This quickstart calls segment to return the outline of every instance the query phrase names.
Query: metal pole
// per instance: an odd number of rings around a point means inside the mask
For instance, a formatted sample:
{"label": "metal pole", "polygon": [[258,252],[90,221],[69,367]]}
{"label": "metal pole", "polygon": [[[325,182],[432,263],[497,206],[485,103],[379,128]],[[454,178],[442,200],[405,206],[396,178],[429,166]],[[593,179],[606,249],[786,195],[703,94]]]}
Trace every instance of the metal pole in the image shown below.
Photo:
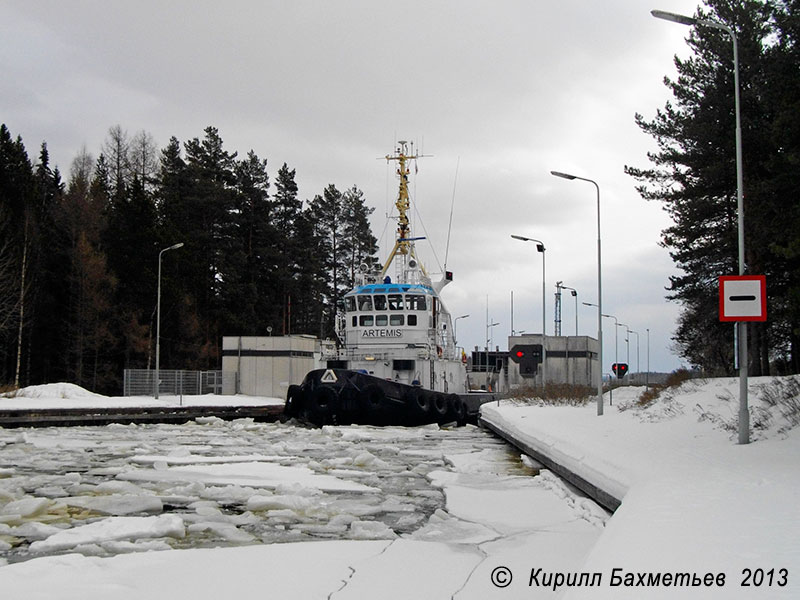
{"label": "metal pole", "polygon": [[551,171],[551,175],[570,180],[576,179],[592,183],[596,187],[597,195],[597,253],[598,293],[598,341],[599,345],[598,354],[599,366],[597,380],[597,412],[598,416],[603,415],[602,378],[603,353],[602,326],[602,301],[601,236],[600,201],[600,192],[599,185],[593,180],[573,175],[555,171]]}
{"label": "metal pole", "polygon": [[542,281],[542,390],[544,395],[546,383],[546,360],[547,356],[546,349],[546,270],[545,255],[546,249],[544,243],[537,239],[512,234],[511,237],[521,241],[529,241],[537,244],[537,249],[542,255],[543,264]]}
{"label": "metal pole", "polygon": [[184,244],[181,242],[161,250],[158,257],[158,271],[157,294],[157,324],[156,347],[154,382],[154,398],[159,399],[160,357],[160,309],[161,287],[161,266],[162,256],[164,252],[182,247]]}
{"label": "metal pole", "polygon": [[641,380],[640,379],[640,372],[639,351],[639,333],[633,330],[629,330],[629,334],[631,333],[636,335],[637,339],[637,351],[636,355],[637,359],[637,379]]}
{"label": "metal pole", "polygon": [[155,361],[155,366],[153,388],[154,398],[159,399],[159,374],[160,340],[160,308],[161,286],[161,258],[164,250],[160,250],[158,258],[158,270],[157,293],[157,327]]}
{"label": "metal pole", "polygon": [[[740,108],[738,48],[737,39],[733,31],[729,28],[725,28],[731,37],[733,45],[735,97],[736,132],[737,203],[738,217],[738,253],[739,275],[744,275],[746,270],[745,257],[744,224],[742,150]],[[748,346],[747,323],[742,321],[738,323],[739,331],[739,389],[740,395],[738,440],[740,444],[749,444],[748,374]]]}
{"label": "metal pole", "polygon": [[[732,28],[720,22],[695,18],[663,11],[654,10],[650,12],[654,17],[690,26],[695,25],[701,25],[719,29],[726,32],[730,36],[733,47],[735,118],[736,125],[735,132],[735,138],[737,193],[738,259],[739,275],[744,275],[746,269],[745,258],[743,184],[742,151],[740,105],[738,47],[738,41]],[[747,328],[745,322],[737,322],[738,340],[739,374],[739,388],[740,400],[739,409],[738,440],[740,444],[749,444],[749,436],[748,381],[748,358]]]}
{"label": "metal pole", "polygon": [[542,279],[542,363],[542,379],[543,397],[546,397],[546,384],[547,362],[546,335],[546,266],[545,261],[546,251],[544,245],[540,244],[539,248],[542,255],[543,264]]}
{"label": "metal pole", "polygon": [[647,337],[647,362],[646,385],[646,391],[650,390],[649,389],[649,384],[650,362],[650,329],[646,327]]}

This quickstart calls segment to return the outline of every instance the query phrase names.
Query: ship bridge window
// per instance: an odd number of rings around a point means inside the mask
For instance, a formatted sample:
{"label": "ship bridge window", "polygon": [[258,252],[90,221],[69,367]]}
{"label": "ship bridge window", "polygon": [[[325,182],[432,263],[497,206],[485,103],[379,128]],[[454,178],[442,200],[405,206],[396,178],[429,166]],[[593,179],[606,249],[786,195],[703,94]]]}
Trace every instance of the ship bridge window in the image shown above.
{"label": "ship bridge window", "polygon": [[426,299],[425,295],[409,294],[405,296],[406,306],[407,310],[418,310],[422,311],[426,310]]}
{"label": "ship bridge window", "polygon": [[353,312],[357,309],[356,308],[355,298],[351,296],[347,297],[345,297],[345,308],[346,312]]}
{"label": "ship bridge window", "polygon": [[408,315],[407,322],[408,326],[416,326],[417,324],[417,315],[413,314],[409,314],[411,315]]}
{"label": "ship bridge window", "polygon": [[373,326],[374,319],[372,315],[361,315],[359,320],[360,326],[367,326],[365,327]]}
{"label": "ship bridge window", "polygon": [[380,294],[373,297],[374,301],[374,306],[376,311],[385,310],[387,309],[387,304],[385,295]]}
{"label": "ship bridge window", "polygon": [[388,315],[385,314],[375,315],[375,322],[376,326],[387,326],[388,324]]}
{"label": "ship bridge window", "polygon": [[400,314],[394,314],[390,315],[390,325],[393,326],[403,326],[404,324],[404,315]]}
{"label": "ship bridge window", "polygon": [[357,298],[359,311],[372,311],[372,296],[368,295],[358,295]]}
{"label": "ship bridge window", "polygon": [[404,306],[402,294],[389,294],[388,298],[389,310],[403,310]]}

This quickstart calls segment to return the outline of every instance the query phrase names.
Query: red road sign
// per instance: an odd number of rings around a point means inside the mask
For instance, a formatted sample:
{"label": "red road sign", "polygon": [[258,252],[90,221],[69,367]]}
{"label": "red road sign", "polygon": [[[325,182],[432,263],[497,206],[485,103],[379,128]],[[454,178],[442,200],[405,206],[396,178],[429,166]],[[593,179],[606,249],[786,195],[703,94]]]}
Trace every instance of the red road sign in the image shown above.
{"label": "red road sign", "polygon": [[719,277],[719,320],[725,322],[734,321],[767,321],[766,277],[762,275],[746,275],[744,276],[725,276]]}

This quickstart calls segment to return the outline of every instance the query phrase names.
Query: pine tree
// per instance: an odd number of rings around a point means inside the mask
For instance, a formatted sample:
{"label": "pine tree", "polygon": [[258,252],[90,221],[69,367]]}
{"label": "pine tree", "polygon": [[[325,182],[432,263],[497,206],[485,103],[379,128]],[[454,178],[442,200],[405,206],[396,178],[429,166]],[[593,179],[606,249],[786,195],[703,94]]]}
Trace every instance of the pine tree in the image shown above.
{"label": "pine tree", "polygon": [[[276,259],[274,277],[278,288],[275,300],[281,308],[280,315],[281,327],[279,331],[284,335],[299,331],[308,331],[307,325],[297,326],[306,320],[299,317],[303,312],[298,302],[309,302],[304,300],[306,289],[301,287],[300,280],[309,278],[303,275],[310,266],[307,262],[301,261],[300,257],[304,249],[301,230],[302,224],[302,202],[298,198],[298,187],[295,180],[296,172],[285,163],[279,170],[276,178],[272,220],[275,235]],[[295,307],[294,315],[292,309],[294,303]]]}
{"label": "pine tree", "polygon": [[[626,167],[626,172],[645,184],[638,188],[644,199],[661,201],[675,223],[663,232],[662,241],[683,273],[671,278],[668,297],[681,303],[683,309],[674,339],[682,355],[693,364],[714,372],[733,373],[733,328],[718,321],[717,277],[738,273],[734,86],[731,39],[716,28],[699,26],[692,29],[687,42],[695,54],[687,60],[674,59],[678,72],[677,80],[664,79],[674,96],[651,122],[637,114],[637,124],[658,142],[658,151],[648,155],[653,167],[646,169]],[[744,159],[746,260],[748,272],[767,274],[770,307],[781,307],[788,275],[775,242],[775,223],[786,218],[784,196],[775,192],[776,170],[771,164],[781,153],[772,133],[775,115],[771,98],[775,98],[770,52],[774,32],[771,25],[772,2],[757,0],[708,0],[708,11],[698,9],[697,18],[719,21],[733,28],[738,38]],[[750,374],[766,374],[780,349],[779,339],[786,337],[785,319],[774,315],[768,323],[750,327]]]}
{"label": "pine tree", "polygon": [[362,271],[371,272],[378,263],[376,255],[378,250],[377,240],[372,233],[368,218],[375,209],[366,206],[363,192],[354,186],[344,193],[343,197],[345,220],[344,234],[346,241],[347,255],[346,259],[347,279],[347,287],[352,287],[356,279],[356,274]]}

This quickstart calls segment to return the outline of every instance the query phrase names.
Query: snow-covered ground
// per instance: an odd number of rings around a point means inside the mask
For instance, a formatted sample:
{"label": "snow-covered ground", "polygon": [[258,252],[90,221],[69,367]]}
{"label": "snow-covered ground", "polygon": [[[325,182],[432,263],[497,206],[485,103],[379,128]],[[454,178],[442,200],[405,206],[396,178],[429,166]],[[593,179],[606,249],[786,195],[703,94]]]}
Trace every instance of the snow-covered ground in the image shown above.
{"label": "snow-covered ground", "polygon": [[[605,414],[598,418],[594,403],[582,408],[536,407],[511,403],[484,406],[484,417],[623,501],[579,571],[583,573],[601,573],[603,588],[577,587],[570,589],[567,598],[677,598],[682,596],[724,598],[800,598],[800,432],[796,426],[800,416],[800,387],[789,379],[751,378],[748,392],[753,432],[751,445],[737,445],[738,379],[692,380],[666,393],[649,408],[637,406],[639,390],[624,387],[614,391],[614,407],[605,395]],[[659,575],[685,572],[724,575],[724,585],[677,588],[670,585],[638,586],[640,573]],[[614,572],[624,578],[631,574],[633,586],[612,586]]]}
{"label": "snow-covered ground", "polygon": [[[62,488],[66,497],[78,497],[86,474],[70,473],[22,489],[3,487],[18,474],[1,457],[20,451],[33,452],[59,444],[63,451],[92,449],[84,441],[70,442],[70,429],[63,429],[58,440],[33,431],[0,430],[0,545],[25,536],[32,541],[30,551],[68,551],[97,546],[117,554],[110,557],[73,553],[41,557],[0,567],[0,589],[5,597],[46,598],[364,598],[800,598],[800,436],[795,426],[798,395],[787,387],[779,394],[770,379],[751,380],[752,444],[736,445],[737,380],[690,381],[646,408],[636,406],[637,389],[617,389],[603,417],[596,417],[595,407],[545,407],[510,401],[484,406],[485,417],[623,500],[613,518],[545,471],[538,478],[499,471],[492,448],[456,449],[434,428],[386,429],[356,427],[326,428],[308,452],[353,446],[343,460],[314,460],[288,465],[273,457],[294,440],[291,455],[299,458],[310,441],[284,427],[283,447],[267,439],[253,442],[253,453],[218,453],[182,445],[163,455],[129,445],[123,467],[111,466],[105,490],[115,511],[79,526],[39,517],[58,514],[58,498],[42,499],[42,490]],[[339,481],[369,487],[390,468],[359,451],[359,443],[367,442],[419,457],[420,467],[438,453],[450,468],[424,469],[426,479],[444,494],[445,505],[402,533],[400,516],[394,525],[321,505],[325,486]],[[249,545],[237,547],[158,550],[177,547],[199,527],[218,528],[217,535],[234,537],[247,528],[222,517],[226,500],[244,503],[252,514],[274,511],[276,520],[321,511],[318,525],[338,528],[346,539]],[[164,478],[175,486],[170,502],[178,502],[179,490],[192,501],[193,515],[187,519],[139,504],[140,513],[122,514],[132,490],[164,484]],[[399,513],[413,503],[401,494],[391,499]],[[397,481],[420,474],[410,469],[391,473]],[[411,437],[427,436],[425,445],[411,447]],[[103,510],[90,499],[81,509]],[[357,488],[350,493],[368,497],[370,489]],[[252,424],[254,436],[270,432]],[[61,502],[73,518],[76,506]],[[287,486],[285,475],[297,481],[297,487]],[[221,425],[213,421],[183,428]]]}
{"label": "snow-covered ground", "polygon": [[56,383],[32,386],[11,393],[0,395],[0,410],[36,409],[99,408],[196,406],[257,406],[283,404],[283,399],[267,397],[239,395],[160,395],[158,400],[148,396],[109,397],[93,393],[73,384],[65,383]]}

